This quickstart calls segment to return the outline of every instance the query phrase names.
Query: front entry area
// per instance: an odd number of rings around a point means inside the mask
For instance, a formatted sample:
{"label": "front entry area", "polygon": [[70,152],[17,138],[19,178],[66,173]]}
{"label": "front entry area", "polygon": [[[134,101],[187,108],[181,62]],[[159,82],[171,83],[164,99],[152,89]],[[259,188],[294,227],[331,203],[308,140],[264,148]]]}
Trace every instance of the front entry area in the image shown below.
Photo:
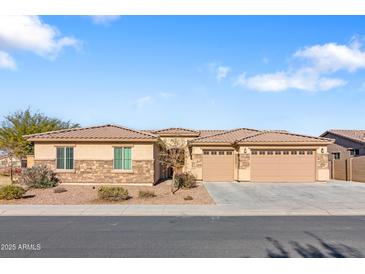
{"label": "front entry area", "polygon": [[203,181],[209,182],[230,181],[234,181],[234,157],[233,150],[203,150]]}
{"label": "front entry area", "polygon": [[256,182],[314,182],[316,179],[315,154],[315,150],[303,150],[305,149],[298,150],[292,149],[294,150],[251,150],[251,181]]}

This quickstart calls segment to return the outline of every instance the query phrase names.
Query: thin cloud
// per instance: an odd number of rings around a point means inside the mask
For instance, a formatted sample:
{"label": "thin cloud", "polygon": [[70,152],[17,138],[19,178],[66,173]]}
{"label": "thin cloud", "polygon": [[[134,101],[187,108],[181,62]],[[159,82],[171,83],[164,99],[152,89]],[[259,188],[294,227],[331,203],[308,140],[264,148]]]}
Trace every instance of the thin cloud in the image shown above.
{"label": "thin cloud", "polygon": [[231,68],[227,66],[218,66],[216,70],[216,77],[218,81],[220,81],[226,78],[229,73],[231,70]]}
{"label": "thin cloud", "polygon": [[343,45],[335,43],[328,43],[321,45],[315,45],[298,50],[293,55],[294,60],[300,63],[296,69],[289,69],[282,71],[272,72],[274,73],[259,74],[247,77],[246,73],[242,73],[235,81],[235,85],[258,91],[275,92],[279,92],[291,89],[295,89],[307,91],[319,91],[332,89],[346,85],[348,82],[342,79],[329,76],[336,72],[341,71],[354,72],[361,69],[365,69],[365,51],[362,50],[362,45],[359,40],[354,38],[348,45]]}
{"label": "thin cloud", "polygon": [[175,96],[175,94],[174,93],[164,92],[160,92],[159,95],[164,98],[170,98]]}
{"label": "thin cloud", "polygon": [[228,66],[221,65],[215,62],[211,62],[206,65],[207,69],[210,73],[214,74],[218,82],[226,78],[231,71],[231,68]]}
{"label": "thin cloud", "polygon": [[12,57],[6,52],[0,51],[0,69],[3,69],[16,70],[16,64]]}
{"label": "thin cloud", "polygon": [[146,96],[138,98],[136,102],[136,105],[138,108],[142,108],[152,103],[153,102],[153,98],[150,96]]}
{"label": "thin cloud", "polygon": [[97,25],[109,25],[113,22],[118,20],[120,17],[121,16],[104,15],[98,15],[96,16],[91,16],[92,20],[93,23]]}

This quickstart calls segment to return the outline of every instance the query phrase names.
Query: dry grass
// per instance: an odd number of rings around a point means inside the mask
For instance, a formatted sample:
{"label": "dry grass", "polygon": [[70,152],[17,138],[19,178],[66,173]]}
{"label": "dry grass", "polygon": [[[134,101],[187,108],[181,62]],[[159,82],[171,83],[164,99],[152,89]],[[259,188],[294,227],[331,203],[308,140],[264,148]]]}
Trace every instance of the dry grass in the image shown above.
{"label": "dry grass", "polygon": [[[176,204],[213,204],[214,202],[203,185],[200,185],[192,189],[182,189],[176,192],[175,195],[171,193],[170,186],[165,183],[160,184],[152,187],[142,186],[123,186],[123,188],[127,189],[129,194],[132,198],[128,200],[124,201],[111,202],[98,199],[97,191],[99,187],[87,186],[79,186],[61,185],[68,191],[61,193],[53,193],[54,188],[46,189],[31,189],[25,194],[29,198],[11,201],[0,200],[0,204],[38,204],[59,205],[96,204],[153,204],[157,205]],[[139,197],[139,191],[144,191],[155,192],[156,197],[145,199]],[[193,200],[184,200],[188,196],[193,197]]]}

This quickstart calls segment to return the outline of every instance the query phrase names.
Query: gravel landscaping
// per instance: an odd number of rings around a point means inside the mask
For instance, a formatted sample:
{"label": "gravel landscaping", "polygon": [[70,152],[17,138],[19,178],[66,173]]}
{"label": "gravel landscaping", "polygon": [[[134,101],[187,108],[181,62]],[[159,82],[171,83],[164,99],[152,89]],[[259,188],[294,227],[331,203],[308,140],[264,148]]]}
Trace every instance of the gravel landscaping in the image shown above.
{"label": "gravel landscaping", "polygon": [[[192,189],[181,189],[174,194],[171,193],[169,185],[165,182],[155,186],[123,186],[123,188],[127,189],[132,198],[126,201],[110,202],[98,199],[97,194],[98,186],[86,186],[64,185],[60,185],[68,191],[54,194],[54,188],[46,189],[32,189],[28,191],[23,199],[6,201],[7,200],[0,200],[0,204],[28,204],[51,205],[63,205],[92,204],[152,204],[156,205],[177,204],[214,204],[213,200],[209,195],[204,185],[200,185]],[[153,191],[157,197],[147,198],[138,198],[139,191]],[[186,199],[183,199],[191,195],[192,200]]]}

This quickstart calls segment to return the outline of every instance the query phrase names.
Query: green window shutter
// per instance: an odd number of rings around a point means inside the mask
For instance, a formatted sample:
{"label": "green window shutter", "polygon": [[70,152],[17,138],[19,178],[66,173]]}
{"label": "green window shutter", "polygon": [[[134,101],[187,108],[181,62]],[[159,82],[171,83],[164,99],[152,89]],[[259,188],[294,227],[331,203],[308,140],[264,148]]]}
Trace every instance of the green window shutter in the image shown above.
{"label": "green window shutter", "polygon": [[114,148],[114,169],[122,169],[122,148]]}
{"label": "green window shutter", "polygon": [[65,167],[65,157],[64,159],[65,153],[65,148],[63,147],[57,147],[57,159],[56,163],[57,169],[64,169]]}
{"label": "green window shutter", "polygon": [[73,169],[74,161],[74,151],[73,147],[67,147],[66,150],[66,169]]}
{"label": "green window shutter", "polygon": [[129,147],[125,147],[123,151],[124,153],[123,157],[124,161],[124,169],[127,170],[131,170],[132,166],[131,152],[131,148]]}

